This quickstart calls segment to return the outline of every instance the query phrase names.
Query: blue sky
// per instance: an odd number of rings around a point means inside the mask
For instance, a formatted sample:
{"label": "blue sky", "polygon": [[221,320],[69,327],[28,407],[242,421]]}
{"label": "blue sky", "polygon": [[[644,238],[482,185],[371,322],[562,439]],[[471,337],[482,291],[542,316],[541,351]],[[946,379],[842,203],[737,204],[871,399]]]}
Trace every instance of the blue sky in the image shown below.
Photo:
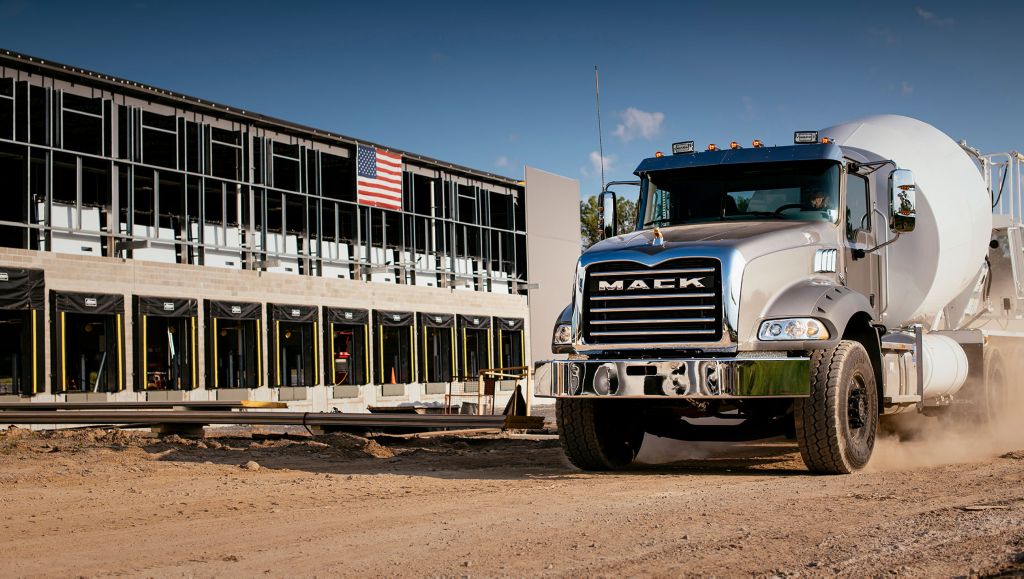
{"label": "blue sky", "polygon": [[584,195],[598,191],[593,65],[600,65],[607,180],[627,179],[638,161],[678,140],[695,139],[699,147],[760,138],[769,144],[789,144],[793,130],[815,129],[866,114],[895,113],[917,117],[988,152],[1024,149],[1024,75],[1019,60],[1024,3],[908,2],[587,2],[414,2],[195,2],[72,3],[0,0],[0,47],[122,77],[496,173],[520,178],[524,163],[580,180]]}

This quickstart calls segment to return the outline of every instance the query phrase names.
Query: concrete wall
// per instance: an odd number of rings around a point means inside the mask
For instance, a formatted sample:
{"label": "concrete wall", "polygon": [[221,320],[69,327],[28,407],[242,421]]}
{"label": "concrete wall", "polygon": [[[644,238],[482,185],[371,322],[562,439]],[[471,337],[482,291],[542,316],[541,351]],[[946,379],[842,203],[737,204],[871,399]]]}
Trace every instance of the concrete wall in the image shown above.
{"label": "concrete wall", "polygon": [[555,320],[571,299],[576,264],[581,252],[580,225],[580,193],[578,181],[526,166],[525,175],[527,186],[527,232],[528,276],[530,282],[538,284],[539,288],[530,291],[530,323],[534,330],[530,335],[532,356],[535,361],[555,357],[551,350],[551,333]]}
{"label": "concrete wall", "polygon": [[[444,400],[443,394],[427,394],[425,384],[406,385],[401,394],[384,397],[381,385],[360,386],[356,398],[333,399],[333,388],[323,385],[296,390],[265,387],[235,391],[205,389],[205,335],[203,303],[204,299],[427,312],[441,312],[525,318],[527,337],[530,332],[527,299],[521,296],[414,286],[208,267],[0,248],[0,267],[40,269],[44,271],[47,292],[45,356],[46,392],[33,397],[41,401],[65,400],[67,395],[52,395],[51,383],[50,290],[125,295],[125,308],[130,311],[132,295],[199,299],[200,303],[198,365],[200,388],[184,393],[184,399],[203,400],[238,398],[257,400],[288,400],[293,409],[319,411],[336,407],[343,411],[364,411],[367,405],[395,405],[420,401],[439,403]],[[131,401],[181,396],[174,392],[134,392],[135,371],[131,349],[133,343],[132,312],[126,311],[125,391],[115,394],[88,394],[94,398]],[[264,361],[269,360],[268,341],[265,334],[262,343]],[[264,384],[268,384],[267,364],[263,363]],[[322,332],[317,338],[318,352],[322,352]],[[496,402],[500,412],[508,393]]]}

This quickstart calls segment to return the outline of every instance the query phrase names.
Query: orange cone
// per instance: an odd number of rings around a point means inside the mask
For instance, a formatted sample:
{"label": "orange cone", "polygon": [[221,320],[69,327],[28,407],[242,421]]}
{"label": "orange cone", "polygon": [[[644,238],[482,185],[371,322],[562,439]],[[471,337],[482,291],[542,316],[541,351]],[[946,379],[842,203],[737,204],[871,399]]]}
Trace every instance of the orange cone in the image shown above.
{"label": "orange cone", "polygon": [[390,382],[391,384],[395,384],[397,383],[396,381],[395,370],[393,367],[391,370],[391,377]]}

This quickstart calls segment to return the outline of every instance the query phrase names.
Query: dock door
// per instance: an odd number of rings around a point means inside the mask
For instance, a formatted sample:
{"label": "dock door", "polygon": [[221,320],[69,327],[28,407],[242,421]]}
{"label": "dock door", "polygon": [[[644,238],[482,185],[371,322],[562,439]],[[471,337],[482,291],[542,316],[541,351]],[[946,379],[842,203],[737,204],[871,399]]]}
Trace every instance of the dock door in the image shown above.
{"label": "dock door", "polygon": [[491,318],[488,316],[458,315],[458,323],[462,340],[462,378],[467,384],[467,388],[475,388],[475,383],[478,379],[480,370],[491,368]]}
{"label": "dock door", "polygon": [[422,378],[426,385],[426,394],[441,393],[446,392],[446,385],[453,381],[456,365],[456,339],[455,318],[454,314],[419,313],[419,321],[421,334],[421,354],[420,352]]}
{"label": "dock door", "polygon": [[313,386],[319,383],[319,355],[316,345],[316,337],[318,333],[318,309],[314,306],[297,306],[268,304],[268,314],[270,318],[271,386],[287,387]]}
{"label": "dock door", "polygon": [[52,320],[52,374],[55,393],[74,392],[116,392],[125,389],[124,368],[124,299],[123,295],[51,292]]}
{"label": "dock door", "polygon": [[45,296],[43,272],[38,270],[18,269],[0,269],[0,395],[17,395],[30,396],[44,391],[44,329],[43,312]]}
{"label": "dock door", "polygon": [[196,299],[183,299],[135,296],[134,301],[135,323],[134,327],[136,368],[135,377],[136,387],[141,390],[189,390],[198,387],[197,364],[197,323],[198,307]]}
{"label": "dock door", "polygon": [[[327,384],[338,387],[349,387],[365,385],[369,382],[370,369],[369,364],[369,311],[364,309],[330,308],[324,307],[325,334],[324,345],[326,353]],[[349,389],[335,390],[339,393],[347,392],[350,397],[357,393]]]}
{"label": "dock door", "polygon": [[376,383],[384,386],[382,391],[384,396],[404,394],[404,388],[395,386],[414,382],[415,362],[415,315],[410,312],[375,310],[375,329],[377,333],[377,368]]}
{"label": "dock door", "polygon": [[523,318],[510,318],[494,317],[495,333],[495,347],[497,355],[497,366],[503,368],[521,367],[525,365],[525,343],[524,322]]}
{"label": "dock door", "polygon": [[256,388],[263,385],[262,326],[262,304],[255,303],[211,301],[205,302],[207,347],[206,380],[207,387],[218,388]]}

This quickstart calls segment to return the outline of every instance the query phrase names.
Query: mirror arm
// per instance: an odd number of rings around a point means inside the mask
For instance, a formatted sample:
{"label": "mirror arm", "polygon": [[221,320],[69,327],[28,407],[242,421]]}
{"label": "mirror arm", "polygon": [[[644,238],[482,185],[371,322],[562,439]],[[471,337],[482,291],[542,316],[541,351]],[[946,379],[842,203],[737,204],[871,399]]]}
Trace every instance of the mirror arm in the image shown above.
{"label": "mirror arm", "polygon": [[858,260],[867,256],[867,254],[872,253],[880,249],[890,245],[897,241],[900,237],[901,233],[897,232],[893,238],[883,243],[868,249],[852,249],[851,253],[854,260]]}

